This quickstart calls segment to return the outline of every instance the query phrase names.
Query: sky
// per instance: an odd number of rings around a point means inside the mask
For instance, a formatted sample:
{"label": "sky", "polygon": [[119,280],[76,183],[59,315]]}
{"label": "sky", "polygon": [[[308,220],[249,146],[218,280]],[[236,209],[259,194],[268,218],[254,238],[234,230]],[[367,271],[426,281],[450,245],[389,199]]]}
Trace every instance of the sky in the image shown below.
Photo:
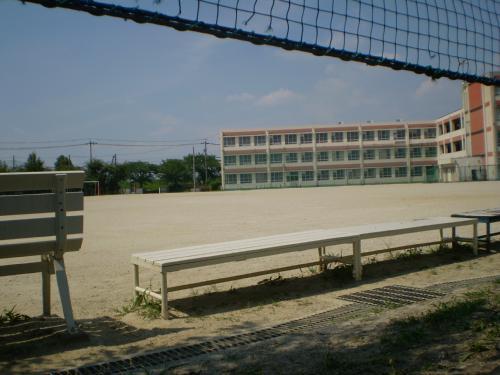
{"label": "sky", "polygon": [[[266,128],[373,121],[414,120],[431,120],[461,108],[460,82],[443,78],[434,82],[425,76],[326,57],[316,56],[190,32],[181,32],[161,26],[140,24],[109,17],[95,17],[85,13],[61,9],[49,9],[15,0],[0,0],[0,159],[12,164],[13,155],[17,163],[23,163],[31,151],[36,151],[50,167],[59,154],[70,155],[75,164],[82,165],[89,160],[89,145],[46,149],[41,147],[82,144],[94,140],[93,156],[109,162],[115,153],[119,162],[137,160],[157,162],[169,158],[180,157],[192,151],[192,146],[172,147],[114,147],[102,143],[138,144],[142,141],[188,144],[196,143],[195,152],[202,152],[201,138],[217,144],[221,129]],[[219,154],[219,146],[210,144],[207,152]]]}

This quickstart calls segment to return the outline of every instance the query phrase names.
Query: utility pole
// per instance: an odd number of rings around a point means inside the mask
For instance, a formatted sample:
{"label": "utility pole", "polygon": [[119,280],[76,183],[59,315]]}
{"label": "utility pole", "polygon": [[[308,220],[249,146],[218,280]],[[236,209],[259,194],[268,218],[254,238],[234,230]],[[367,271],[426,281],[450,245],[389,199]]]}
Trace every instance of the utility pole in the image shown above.
{"label": "utility pole", "polygon": [[205,185],[207,185],[208,181],[208,176],[207,159],[207,139],[204,139],[204,154],[205,172]]}
{"label": "utility pole", "polygon": [[92,147],[95,143],[90,139],[88,144],[89,144],[90,161],[90,164],[93,160],[93,152]]}
{"label": "utility pole", "polygon": [[116,168],[117,162],[117,154],[114,154],[112,158],[111,164],[112,163]]}
{"label": "utility pole", "polygon": [[193,158],[192,165],[193,183],[193,192],[197,191],[196,190],[196,182],[195,165],[195,149],[193,144],[193,154],[192,152]]}
{"label": "utility pole", "polygon": [[16,167],[15,156],[14,154],[12,157],[12,168],[14,171]]}

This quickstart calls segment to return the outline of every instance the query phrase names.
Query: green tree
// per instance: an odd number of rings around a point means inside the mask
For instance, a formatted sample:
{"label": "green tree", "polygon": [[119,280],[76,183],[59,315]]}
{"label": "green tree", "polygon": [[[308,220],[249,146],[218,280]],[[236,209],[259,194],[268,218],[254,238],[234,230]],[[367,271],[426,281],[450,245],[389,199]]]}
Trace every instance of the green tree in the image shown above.
{"label": "green tree", "polygon": [[[195,155],[195,170],[197,177],[197,185],[202,185],[209,186],[213,185],[213,181],[220,180],[220,164],[215,155],[207,155],[206,162],[207,166],[206,171],[207,177],[207,181],[205,181],[205,158],[204,154],[200,153]],[[192,172],[192,164],[193,158],[192,153],[184,157],[184,161],[188,169]]]}
{"label": "green tree", "polygon": [[54,165],[55,166],[55,170],[60,171],[70,170],[74,170],[75,168],[70,158],[64,155],[60,155],[57,159]]}
{"label": "green tree", "polygon": [[146,162],[138,161],[136,162],[127,162],[123,164],[127,178],[127,179],[136,184],[140,187],[144,187],[144,184],[153,181],[158,168],[156,165]]}
{"label": "green tree", "polygon": [[44,163],[37,155],[34,151],[28,157],[28,158],[24,166],[24,170],[30,172],[28,171],[34,172],[39,171],[43,171],[45,170]]}
{"label": "green tree", "polygon": [[190,172],[183,160],[175,159],[168,159],[170,160],[163,161],[159,168],[159,171],[163,180],[164,180],[167,186],[169,191],[183,191],[188,187],[191,176]]}
{"label": "green tree", "polygon": [[4,161],[0,161],[0,173],[4,173],[9,171],[9,169],[7,165]]}

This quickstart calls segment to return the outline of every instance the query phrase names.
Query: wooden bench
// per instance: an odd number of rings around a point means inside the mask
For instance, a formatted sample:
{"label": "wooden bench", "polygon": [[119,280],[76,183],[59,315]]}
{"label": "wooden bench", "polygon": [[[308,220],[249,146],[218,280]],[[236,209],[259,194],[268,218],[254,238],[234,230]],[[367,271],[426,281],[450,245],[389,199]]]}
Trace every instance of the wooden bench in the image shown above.
{"label": "wooden bench", "polygon": [[490,250],[491,241],[491,237],[495,236],[500,235],[500,232],[491,233],[491,224],[496,222],[500,222],[500,208],[493,208],[489,209],[485,209],[465,212],[458,213],[451,215],[452,217],[473,218],[478,219],[479,223],[484,223],[486,228],[486,232],[484,235],[478,236],[478,241],[485,244],[487,250]]}
{"label": "wooden bench", "polygon": [[85,172],[79,171],[58,172],[4,173],[0,174],[0,259],[40,256],[42,261],[32,262],[25,261],[0,266],[0,276],[5,276],[40,272],[42,277],[42,289],[43,315],[50,315],[50,276],[55,273],[64,314],[69,332],[74,333],[78,330],[74,320],[63,256],[65,252],[80,250],[83,238],[83,214],[68,216],[67,211],[83,211],[83,196],[82,189]]}
{"label": "wooden bench", "polygon": [[[362,270],[361,257],[419,246],[429,246],[433,244],[443,244],[447,242],[455,242],[454,237],[458,226],[472,225],[474,234],[472,241],[475,255],[477,251],[477,219],[448,218],[435,218],[405,222],[358,226],[331,230],[317,230],[220,243],[144,253],[132,254],[131,261],[133,265],[134,283],[134,294],[145,293],[161,301],[162,305],[162,317],[168,319],[168,292],[175,291],[279,272],[318,265],[321,270],[325,270],[328,263],[335,262],[351,263],[353,267],[353,277],[357,280],[361,280]],[[205,266],[293,252],[318,248],[319,259],[313,262],[210,280],[183,285],[169,287],[167,281],[167,273],[176,271]],[[362,254],[361,246],[362,240],[373,238],[427,231],[439,229],[441,236],[440,241],[412,244],[396,248],[373,251]],[[158,293],[140,286],[139,273],[140,266],[159,272],[161,276],[161,289]],[[326,247],[341,244],[351,244],[353,248],[353,255],[346,257],[334,257],[326,254]],[[448,239],[442,235],[445,228],[452,228],[452,238]]]}

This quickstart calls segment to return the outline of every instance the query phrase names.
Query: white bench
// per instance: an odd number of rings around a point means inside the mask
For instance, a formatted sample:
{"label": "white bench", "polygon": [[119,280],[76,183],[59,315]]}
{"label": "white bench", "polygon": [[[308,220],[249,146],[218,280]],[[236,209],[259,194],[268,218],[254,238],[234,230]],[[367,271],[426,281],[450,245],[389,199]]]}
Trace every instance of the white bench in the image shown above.
{"label": "white bench", "polygon": [[69,332],[74,333],[78,330],[74,320],[63,256],[66,251],[76,251],[81,248],[83,237],[83,214],[67,216],[67,211],[83,211],[83,196],[82,189],[85,172],[79,171],[59,172],[0,173],[0,259],[41,256],[41,262],[24,262],[0,266],[0,276],[6,276],[40,272],[42,276],[42,289],[43,315],[50,315],[50,276],[55,273],[64,314]]}
{"label": "white bench", "polygon": [[[473,243],[474,254],[477,254],[477,219],[463,219],[444,217],[446,218],[434,218],[404,222],[357,226],[330,230],[319,230],[270,236],[258,238],[152,252],[133,254],[131,258],[134,272],[134,294],[145,293],[161,301],[162,305],[162,317],[168,319],[168,292],[175,291],[251,277],[300,268],[319,265],[321,270],[325,270],[328,263],[333,262],[351,263],[353,267],[353,277],[357,280],[361,280],[362,270],[361,257],[420,246],[426,246],[451,242],[455,243],[456,227],[473,225],[473,238],[469,240]],[[307,263],[211,280],[171,287],[167,286],[167,273],[170,272],[261,257],[313,249],[318,248],[319,260]],[[439,241],[411,244],[390,249],[384,249],[362,253],[361,247],[362,241],[367,239],[427,231],[439,229],[441,237]],[[147,289],[140,286],[139,273],[139,266],[153,269],[161,274],[161,289],[159,293]],[[353,247],[353,255],[344,257],[334,257],[326,254],[326,247],[350,243]],[[449,227],[452,231],[452,238],[444,238],[442,231]]]}

